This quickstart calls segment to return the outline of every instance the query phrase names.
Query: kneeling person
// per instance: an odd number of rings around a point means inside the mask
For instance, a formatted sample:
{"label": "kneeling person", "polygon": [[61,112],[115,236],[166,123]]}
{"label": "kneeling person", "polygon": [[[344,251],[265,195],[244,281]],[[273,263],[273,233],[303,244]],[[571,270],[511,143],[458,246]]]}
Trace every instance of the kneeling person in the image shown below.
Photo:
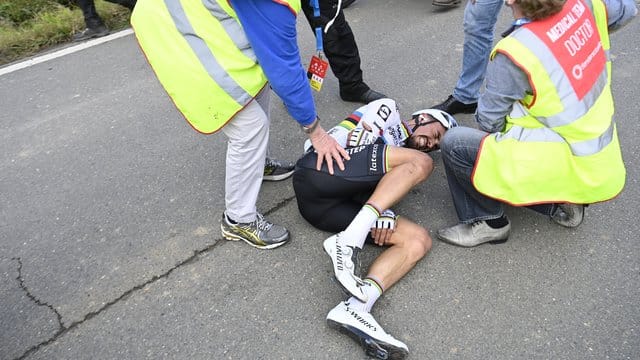
{"label": "kneeling person", "polygon": [[[433,169],[433,160],[424,152],[438,148],[439,140],[447,129],[457,124],[451,116],[438,110],[428,109],[414,113],[411,120],[402,122],[394,100],[380,99],[360,108],[328,133],[347,149],[350,157],[343,170],[330,175],[325,164],[318,172],[318,156],[311,148],[298,162],[293,177],[293,184],[301,215],[317,229],[338,233],[325,240],[324,248],[331,258],[337,283],[352,296],[331,310],[327,317],[328,323],[359,340],[367,353],[381,359],[406,357],[409,347],[384,331],[369,312],[380,295],[404,276],[431,248],[431,238],[425,228],[405,218],[396,216],[390,208],[399,201],[415,186],[427,179]],[[356,276],[357,255],[367,241],[387,248],[371,265],[364,281]]]}

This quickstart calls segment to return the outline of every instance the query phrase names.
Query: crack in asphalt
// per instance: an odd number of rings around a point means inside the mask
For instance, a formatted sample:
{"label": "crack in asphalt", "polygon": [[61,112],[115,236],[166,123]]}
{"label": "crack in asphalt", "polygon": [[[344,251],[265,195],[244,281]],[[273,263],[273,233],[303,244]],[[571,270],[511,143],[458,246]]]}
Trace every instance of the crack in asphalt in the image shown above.
{"label": "crack in asphalt", "polygon": [[265,212],[264,215],[268,215],[284,207],[285,206],[294,199],[295,199],[295,195],[288,198],[283,199],[283,200],[276,204],[270,209]]}
{"label": "crack in asphalt", "polygon": [[[42,348],[52,343],[65,334],[78,326],[103,312],[120,301],[126,299],[135,292],[159,280],[167,277],[173,272],[183,266],[194,263],[201,255],[210,251],[220,243],[228,243],[222,238],[216,239],[214,243],[206,246],[199,250],[195,250],[193,254],[162,274],[154,276],[143,283],[135,286],[121,294],[120,296],[105,304],[97,310],[88,313],[80,320],[76,321],[65,327],[63,323],[61,314],[52,305],[42,301],[31,294],[24,282],[22,275],[22,260],[18,256],[11,259],[18,261],[18,276],[16,279],[19,283],[20,288],[26,293],[26,296],[39,306],[45,306],[55,313],[58,323],[58,330],[48,339],[28,349],[21,355],[13,360],[21,360]],[[265,212],[264,215],[268,215],[284,207],[296,197],[292,196],[281,201]]]}
{"label": "crack in asphalt", "polygon": [[15,278],[18,282],[21,289],[25,292],[27,297],[32,300],[35,304],[39,306],[43,306],[48,308],[55,314],[58,321],[58,332],[63,329],[62,320],[62,316],[52,305],[42,301],[31,294],[24,283],[24,280],[22,276],[22,271],[23,265],[21,257],[13,257],[12,260],[18,261],[18,276]]}

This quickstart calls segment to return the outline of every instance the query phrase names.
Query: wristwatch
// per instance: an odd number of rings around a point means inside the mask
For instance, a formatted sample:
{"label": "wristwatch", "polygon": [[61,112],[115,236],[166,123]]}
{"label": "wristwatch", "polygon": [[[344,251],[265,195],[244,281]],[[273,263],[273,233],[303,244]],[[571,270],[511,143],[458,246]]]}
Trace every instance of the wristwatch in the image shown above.
{"label": "wristwatch", "polygon": [[320,117],[316,117],[316,118],[314,121],[314,122],[307,126],[301,126],[302,130],[305,134],[309,134],[312,133],[319,124],[320,119],[318,118]]}

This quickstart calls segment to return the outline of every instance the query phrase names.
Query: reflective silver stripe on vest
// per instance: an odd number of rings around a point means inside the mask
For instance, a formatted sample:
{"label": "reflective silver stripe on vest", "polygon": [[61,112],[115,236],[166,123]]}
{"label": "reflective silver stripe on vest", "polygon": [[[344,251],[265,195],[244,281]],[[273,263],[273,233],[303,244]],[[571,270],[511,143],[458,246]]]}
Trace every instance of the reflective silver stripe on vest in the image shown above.
{"label": "reflective silver stripe on vest", "polygon": [[[550,77],[551,82],[555,84],[560,100],[563,105],[564,111],[549,117],[535,117],[547,127],[555,127],[567,125],[584,116],[595,103],[608,84],[608,70],[605,65],[602,72],[598,77],[595,83],[580,102],[577,97],[567,76],[564,71],[547,71]],[[531,31],[526,28],[520,28],[511,35],[517,39],[528,47],[536,56],[543,65],[545,69],[562,69],[562,67],[548,47]],[[592,25],[597,29],[597,24]],[[607,51],[607,62],[609,60]]]}
{"label": "reflective silver stripe on vest", "polygon": [[[592,1],[590,0],[584,0],[584,1],[590,10],[591,14],[593,15],[596,22],[595,26],[597,31],[599,35],[600,34],[600,30],[597,25],[598,19],[595,12]],[[610,51],[609,49],[604,49],[604,51],[605,57],[607,62],[611,62],[611,58]]]}
{"label": "reflective silver stripe on vest", "polygon": [[203,0],[203,4],[210,12],[220,22],[227,33],[238,49],[247,57],[257,63],[257,58],[249,42],[243,29],[239,22],[222,9],[216,0]]}
{"label": "reflective silver stripe on vest", "polygon": [[593,4],[591,0],[583,0],[584,2],[587,6],[592,14],[594,14],[594,18],[595,18],[595,14]]}
{"label": "reflective silver stripe on vest", "polygon": [[595,154],[603,149],[612,141],[614,133],[615,126],[613,121],[612,121],[606,131],[602,133],[599,137],[583,141],[570,144],[571,149],[573,154],[577,156],[587,156]]}
{"label": "reflective silver stripe on vest", "polygon": [[220,64],[206,44],[195,32],[186,15],[179,0],[165,0],[165,4],[171,16],[178,31],[182,34],[194,53],[209,75],[220,87],[240,105],[244,105],[249,102],[252,98],[225,70]]}
{"label": "reflective silver stripe on vest", "polygon": [[575,156],[588,156],[596,154],[606,147],[612,141],[615,127],[613,120],[608,129],[603,132],[600,136],[596,138],[574,143],[569,143],[559,134],[548,128],[538,128],[532,129],[519,126],[514,126],[504,133],[497,133],[495,136],[496,143],[508,139],[514,139],[520,142],[550,142],[567,143]]}

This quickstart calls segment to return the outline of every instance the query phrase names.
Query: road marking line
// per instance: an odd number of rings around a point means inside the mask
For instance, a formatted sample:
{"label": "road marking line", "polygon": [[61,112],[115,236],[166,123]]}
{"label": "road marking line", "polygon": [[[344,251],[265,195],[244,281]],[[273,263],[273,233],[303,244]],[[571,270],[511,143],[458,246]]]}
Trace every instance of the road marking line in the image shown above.
{"label": "road marking line", "polygon": [[91,40],[47,54],[23,61],[0,69],[0,76],[22,69],[44,62],[60,57],[91,47],[122,37],[132,34],[133,30],[129,28],[109,35]]}

